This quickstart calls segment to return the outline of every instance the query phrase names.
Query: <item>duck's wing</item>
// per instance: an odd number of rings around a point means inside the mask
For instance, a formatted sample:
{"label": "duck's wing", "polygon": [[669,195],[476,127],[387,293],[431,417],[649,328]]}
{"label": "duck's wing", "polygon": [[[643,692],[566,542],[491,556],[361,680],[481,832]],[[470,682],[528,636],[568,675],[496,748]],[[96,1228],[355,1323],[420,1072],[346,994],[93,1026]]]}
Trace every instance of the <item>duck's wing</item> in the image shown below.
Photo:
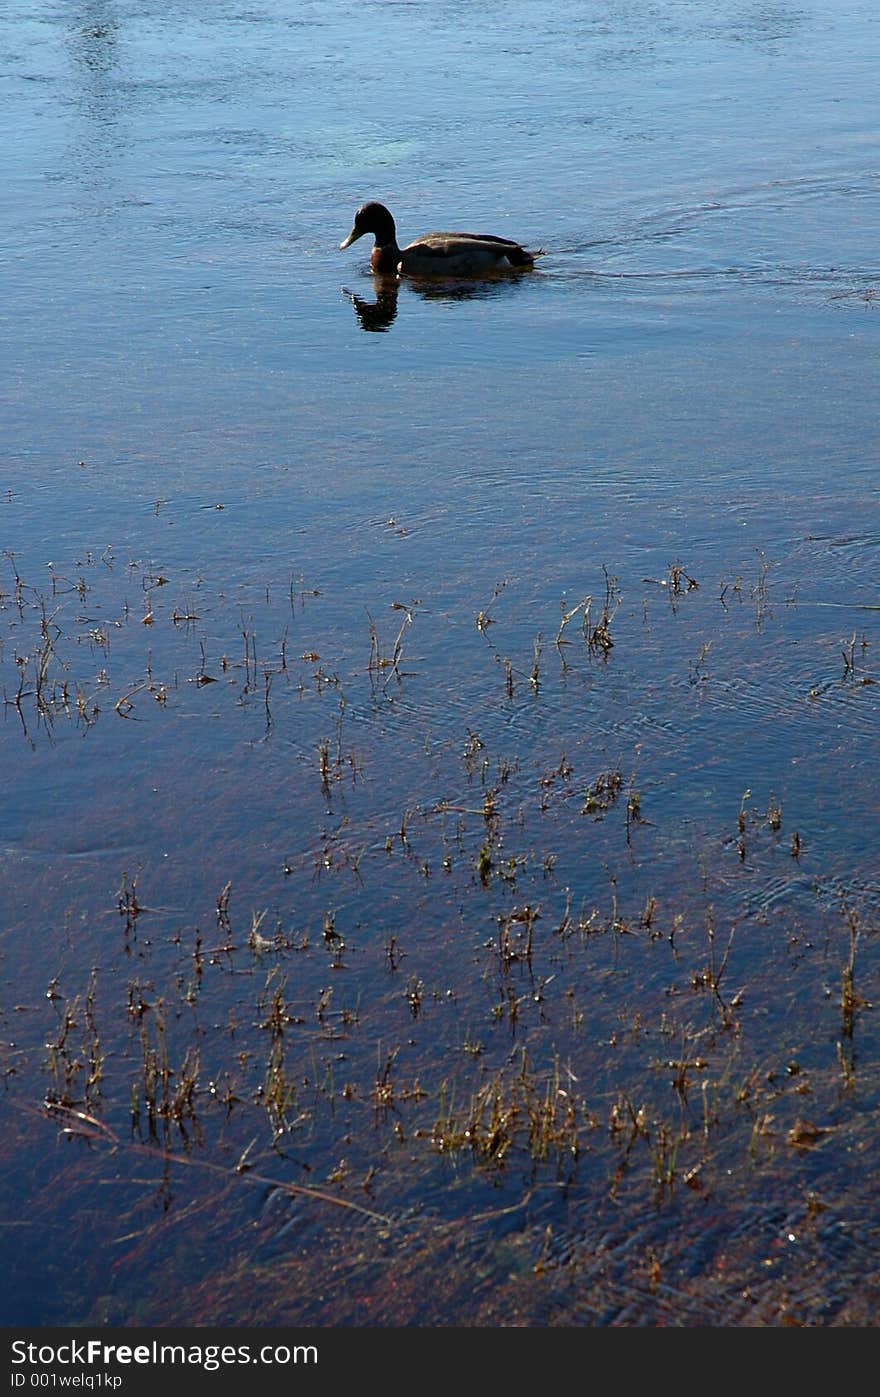
{"label": "duck's wing", "polygon": [[461,232],[438,232],[425,235],[402,250],[399,265],[400,270],[418,275],[440,275],[479,274],[508,267],[527,267],[533,265],[534,255],[515,242],[495,236]]}
{"label": "duck's wing", "polygon": [[406,250],[416,247],[422,248],[426,244],[432,243],[438,245],[460,243],[476,243],[499,246],[501,250],[511,247],[521,247],[519,243],[496,235],[456,231],[435,231],[422,235],[415,244],[410,244]]}

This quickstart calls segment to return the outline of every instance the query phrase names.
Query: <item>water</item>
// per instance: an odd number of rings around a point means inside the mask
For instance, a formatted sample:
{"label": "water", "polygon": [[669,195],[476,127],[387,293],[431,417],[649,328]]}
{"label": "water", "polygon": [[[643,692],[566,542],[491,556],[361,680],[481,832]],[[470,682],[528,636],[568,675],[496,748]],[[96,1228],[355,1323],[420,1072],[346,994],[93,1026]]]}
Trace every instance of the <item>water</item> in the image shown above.
{"label": "water", "polygon": [[[7,4],[0,43],[4,144],[0,669],[3,687],[0,919],[7,1164],[3,1191],[8,1323],[874,1323],[870,1273],[879,1223],[870,1191],[877,1103],[876,979],[877,525],[877,18],[868,4],[649,5],[181,4]],[[339,252],[356,206],[373,196],[392,207],[403,243],[434,226],[481,227],[546,249],[534,273],[483,286],[373,285],[365,242]]]}

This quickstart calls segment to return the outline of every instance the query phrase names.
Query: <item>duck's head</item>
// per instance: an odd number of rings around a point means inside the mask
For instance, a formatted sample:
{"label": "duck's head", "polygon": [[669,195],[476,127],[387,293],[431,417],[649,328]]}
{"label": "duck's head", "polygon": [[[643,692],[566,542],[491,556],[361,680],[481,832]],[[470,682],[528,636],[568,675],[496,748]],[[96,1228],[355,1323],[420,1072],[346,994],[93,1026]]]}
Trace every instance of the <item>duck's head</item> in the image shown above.
{"label": "duck's head", "polygon": [[394,219],[388,209],[380,203],[372,201],[361,206],[356,212],[353,227],[350,233],[340,245],[340,250],[344,250],[361,237],[370,232],[374,234],[377,246],[394,245],[396,238],[396,231]]}

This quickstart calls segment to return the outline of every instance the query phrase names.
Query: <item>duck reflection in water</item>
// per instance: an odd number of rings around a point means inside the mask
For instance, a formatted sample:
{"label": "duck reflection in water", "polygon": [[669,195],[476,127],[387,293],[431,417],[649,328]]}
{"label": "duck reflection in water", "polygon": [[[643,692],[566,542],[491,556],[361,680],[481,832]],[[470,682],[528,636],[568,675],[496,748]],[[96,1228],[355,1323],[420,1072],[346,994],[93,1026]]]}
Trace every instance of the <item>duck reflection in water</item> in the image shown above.
{"label": "duck reflection in water", "polygon": [[[343,294],[350,300],[362,329],[369,332],[386,332],[396,319],[401,282],[397,276],[373,275],[374,300],[370,300],[347,288],[343,288]],[[479,282],[449,279],[441,282],[409,280],[406,284],[406,290],[428,300],[459,301],[485,299],[512,291],[516,282],[508,276],[495,279],[488,278]]]}
{"label": "duck reflection in water", "polygon": [[383,332],[388,330],[396,318],[399,287],[398,278],[389,276],[374,276],[373,281],[376,300],[369,300],[344,287],[343,292],[351,302],[363,330],[371,332]]}

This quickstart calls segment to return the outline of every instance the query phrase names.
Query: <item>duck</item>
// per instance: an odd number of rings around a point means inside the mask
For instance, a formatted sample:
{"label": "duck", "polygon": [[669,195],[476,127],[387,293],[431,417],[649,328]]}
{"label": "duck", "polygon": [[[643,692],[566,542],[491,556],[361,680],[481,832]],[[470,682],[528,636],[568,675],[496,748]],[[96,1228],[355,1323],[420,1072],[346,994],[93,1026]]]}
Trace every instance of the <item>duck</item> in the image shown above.
{"label": "duck", "polygon": [[395,221],[387,207],[377,201],[369,201],[356,210],[352,230],[339,246],[343,251],[364,235],[372,233],[375,239],[370,258],[372,272],[382,275],[404,275],[416,277],[463,277],[484,276],[501,271],[530,269],[543,250],[530,251],[519,243],[496,235],[458,232],[430,232],[401,249],[398,245]]}

